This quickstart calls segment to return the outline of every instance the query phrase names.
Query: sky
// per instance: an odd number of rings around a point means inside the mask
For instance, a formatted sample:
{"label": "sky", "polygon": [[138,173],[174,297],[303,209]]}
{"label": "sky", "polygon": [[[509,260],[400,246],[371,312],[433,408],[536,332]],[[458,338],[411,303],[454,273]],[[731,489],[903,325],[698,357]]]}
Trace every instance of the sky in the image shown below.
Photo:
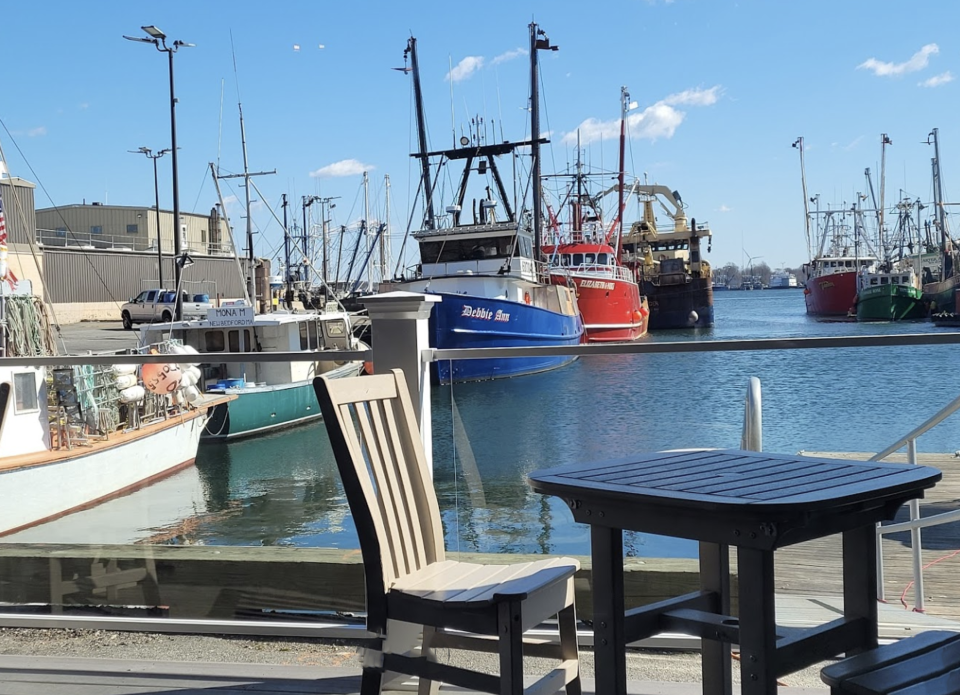
{"label": "sky", "polygon": [[[153,165],[135,149],[170,147],[170,107],[167,56],[122,36],[144,36],[141,25],[157,25],[172,40],[190,42],[174,56],[181,210],[206,214],[217,201],[208,164],[218,163],[222,175],[243,172],[238,103],[242,105],[250,172],[277,171],[254,179],[256,255],[276,258],[282,242],[280,195],[291,199],[290,216],[302,219],[302,196],[332,197],[331,225],[354,224],[364,216],[362,173],[368,171],[370,219],[384,219],[388,175],[393,256],[397,257],[417,186],[416,134],[410,75],[400,72],[409,35],[416,36],[431,150],[450,147],[477,117],[489,132],[513,141],[529,136],[529,22],[536,21],[560,50],[541,54],[541,126],[551,141],[543,156],[543,174],[567,169],[576,158],[578,132],[584,164],[593,171],[616,172],[621,85],[638,105],[628,115],[627,174],[680,191],[689,216],[713,228],[710,262],[796,267],[807,260],[799,151],[790,145],[803,136],[808,197],[819,193],[821,207],[848,207],[866,188],[864,169],[870,167],[878,196],[882,133],[893,141],[886,149],[886,200],[932,198],[929,133],[939,127],[943,188],[949,202],[960,177],[960,128],[947,119],[960,111],[960,3],[851,0],[845,2],[754,0],[611,0],[598,7],[565,0],[487,0],[483,3],[282,1],[269,6],[244,0],[85,3],[42,0],[4,5],[0,39],[5,64],[0,112],[0,143],[9,173],[37,183],[37,207],[97,202],[115,205],[153,205]],[[234,234],[244,235],[242,188],[236,179],[221,181]],[[172,209],[170,156],[160,159],[160,207]],[[404,265],[417,261],[408,244]]]}

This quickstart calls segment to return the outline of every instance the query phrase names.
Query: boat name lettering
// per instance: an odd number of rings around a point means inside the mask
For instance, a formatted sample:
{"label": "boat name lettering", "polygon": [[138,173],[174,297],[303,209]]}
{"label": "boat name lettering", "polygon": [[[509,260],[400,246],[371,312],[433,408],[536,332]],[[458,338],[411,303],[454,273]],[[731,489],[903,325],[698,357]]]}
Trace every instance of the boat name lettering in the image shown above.
{"label": "boat name lettering", "polygon": [[247,326],[254,324],[254,312],[252,307],[238,306],[236,307],[215,307],[208,310],[207,315],[207,319],[212,327],[224,327]]}
{"label": "boat name lettering", "polygon": [[611,290],[615,289],[615,283],[596,280],[582,280],[579,284],[580,288],[585,288],[607,290]]}
{"label": "boat name lettering", "polygon": [[481,307],[475,308],[469,305],[463,305],[461,316],[464,317],[475,318],[489,321],[490,320],[501,322],[509,322],[510,318],[510,314],[499,309],[495,313],[489,309]]}

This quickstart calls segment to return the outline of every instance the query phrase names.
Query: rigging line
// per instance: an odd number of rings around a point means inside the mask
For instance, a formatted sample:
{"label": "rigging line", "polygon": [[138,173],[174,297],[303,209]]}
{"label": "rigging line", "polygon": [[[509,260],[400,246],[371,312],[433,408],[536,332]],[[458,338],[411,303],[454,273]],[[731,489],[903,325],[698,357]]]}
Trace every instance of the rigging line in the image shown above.
{"label": "rigging line", "polygon": [[206,181],[206,171],[208,168],[205,164],[203,168],[204,170],[203,175],[200,177],[201,181],[200,185],[195,202],[193,206],[192,211],[195,215]]}
{"label": "rigging line", "polygon": [[[23,152],[18,143],[9,130],[4,120],[0,117],[0,125],[19,154],[38,185],[50,201],[68,232],[75,241],[79,241],[73,231],[66,223],[59,206],[55,203],[51,195]],[[84,251],[83,256],[115,305],[118,311],[121,306],[110,290],[109,285]],[[29,242],[36,267],[42,281],[46,287],[45,277],[35,250],[35,241]],[[14,199],[19,211],[24,229],[28,229],[25,213],[19,200],[19,196],[15,194]],[[50,309],[59,333],[59,323],[51,303],[49,303]],[[0,161],[6,162],[8,161],[0,144]]]}

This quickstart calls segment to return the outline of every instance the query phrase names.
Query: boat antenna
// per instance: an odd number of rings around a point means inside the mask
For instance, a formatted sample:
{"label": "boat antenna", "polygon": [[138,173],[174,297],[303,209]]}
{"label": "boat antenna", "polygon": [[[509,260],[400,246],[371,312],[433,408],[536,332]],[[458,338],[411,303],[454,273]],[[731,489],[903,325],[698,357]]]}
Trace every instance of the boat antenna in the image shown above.
{"label": "boat antenna", "polygon": [[542,193],[541,188],[540,126],[539,119],[539,73],[538,50],[547,50],[556,51],[559,47],[551,44],[545,33],[534,21],[529,24],[530,42],[531,70],[531,145],[533,196],[534,258],[535,263],[539,263],[541,252],[541,227],[542,221],[541,198]]}
{"label": "boat antenna", "polygon": [[810,221],[807,190],[805,178],[804,150],[803,145],[804,139],[800,135],[791,146],[798,149],[800,155],[801,177],[805,218],[805,232],[808,255],[812,261],[812,250],[810,228]]}

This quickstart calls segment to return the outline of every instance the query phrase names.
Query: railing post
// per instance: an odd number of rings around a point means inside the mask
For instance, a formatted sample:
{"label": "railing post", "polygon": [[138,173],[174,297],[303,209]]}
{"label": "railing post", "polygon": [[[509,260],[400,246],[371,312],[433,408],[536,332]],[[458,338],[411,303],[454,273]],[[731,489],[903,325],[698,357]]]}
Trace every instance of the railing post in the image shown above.
{"label": "railing post", "polygon": [[[921,530],[918,526],[911,529],[911,539],[915,596],[915,611],[924,612],[924,588],[922,570],[922,547]],[[920,499],[910,499],[909,503],[910,519],[912,523],[920,520]],[[917,465],[917,454],[916,439],[909,439],[907,454],[909,464]]]}
{"label": "railing post", "polygon": [[439,296],[397,291],[362,298],[371,322],[371,335],[374,369],[375,373],[387,373],[390,369],[399,368],[403,370],[417,416],[428,465],[432,473],[432,430],[431,425],[429,364],[422,361],[422,352],[429,348],[428,321],[433,304],[441,300]]}
{"label": "railing post", "polygon": [[762,402],[761,383],[758,377],[750,377],[744,405],[744,418],[741,441],[741,449],[758,452],[762,451]]}

